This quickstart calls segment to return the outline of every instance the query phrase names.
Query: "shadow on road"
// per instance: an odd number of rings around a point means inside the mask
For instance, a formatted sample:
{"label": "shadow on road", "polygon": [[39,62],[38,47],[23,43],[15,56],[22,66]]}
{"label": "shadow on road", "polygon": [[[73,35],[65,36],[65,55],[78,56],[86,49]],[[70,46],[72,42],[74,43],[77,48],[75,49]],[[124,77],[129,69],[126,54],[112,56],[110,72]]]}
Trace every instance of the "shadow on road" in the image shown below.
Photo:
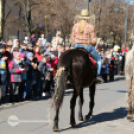
{"label": "shadow on road", "polygon": [[[94,124],[110,121],[112,121],[124,118],[125,116],[126,118],[127,112],[126,108],[122,107],[124,108],[113,109],[115,110],[112,112],[101,113],[101,114],[96,115],[95,114],[91,120],[82,122],[77,125],[77,129],[90,126],[91,125],[96,125]],[[69,129],[71,129],[71,127],[65,129],[63,129],[59,132],[65,131]]]}
{"label": "shadow on road", "polygon": [[122,78],[115,78],[115,81],[125,80],[125,77],[120,77]]}
{"label": "shadow on road", "polygon": [[108,83],[116,82],[120,81],[125,80],[125,77],[119,77],[117,78],[116,78],[112,81],[108,81]]}
{"label": "shadow on road", "polygon": [[119,90],[117,90],[117,92],[122,93],[127,93],[127,91]]}

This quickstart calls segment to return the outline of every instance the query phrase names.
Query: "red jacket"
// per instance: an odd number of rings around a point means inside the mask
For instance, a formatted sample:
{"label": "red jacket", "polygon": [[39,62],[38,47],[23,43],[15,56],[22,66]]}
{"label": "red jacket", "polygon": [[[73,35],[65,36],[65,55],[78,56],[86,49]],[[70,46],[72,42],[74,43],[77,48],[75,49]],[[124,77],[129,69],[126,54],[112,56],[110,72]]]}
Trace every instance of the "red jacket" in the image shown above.
{"label": "red jacket", "polygon": [[58,57],[55,57],[55,59],[50,61],[51,63],[51,67],[55,70],[51,72],[51,76],[55,76],[57,68],[58,61]]}
{"label": "red jacket", "polygon": [[37,58],[38,62],[42,59],[42,56],[38,53],[36,52],[35,54]]}

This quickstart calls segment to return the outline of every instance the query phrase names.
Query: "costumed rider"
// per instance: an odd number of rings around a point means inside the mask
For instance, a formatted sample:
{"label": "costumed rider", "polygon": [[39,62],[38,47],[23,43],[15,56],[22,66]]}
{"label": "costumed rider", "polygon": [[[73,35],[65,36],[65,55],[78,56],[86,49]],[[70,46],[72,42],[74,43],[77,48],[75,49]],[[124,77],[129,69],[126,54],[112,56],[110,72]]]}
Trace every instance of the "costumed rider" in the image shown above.
{"label": "costumed rider", "polygon": [[92,57],[96,60],[97,64],[97,75],[96,80],[102,82],[104,82],[101,76],[100,75],[102,64],[102,60],[99,54],[95,49],[94,47],[96,44],[96,37],[95,33],[94,26],[89,23],[88,22],[88,21],[90,17],[89,18],[89,13],[87,9],[83,9],[80,16],[78,16],[79,21],[73,26],[71,38],[72,38],[72,42],[75,44],[74,47],[75,48],[83,48],[89,52]]}
{"label": "costumed rider", "polygon": [[57,47],[57,45],[60,45],[58,44],[63,45],[64,45],[63,37],[62,39],[61,36],[61,31],[57,31],[56,36],[57,37],[53,37],[52,42],[51,41],[52,45],[53,48]]}

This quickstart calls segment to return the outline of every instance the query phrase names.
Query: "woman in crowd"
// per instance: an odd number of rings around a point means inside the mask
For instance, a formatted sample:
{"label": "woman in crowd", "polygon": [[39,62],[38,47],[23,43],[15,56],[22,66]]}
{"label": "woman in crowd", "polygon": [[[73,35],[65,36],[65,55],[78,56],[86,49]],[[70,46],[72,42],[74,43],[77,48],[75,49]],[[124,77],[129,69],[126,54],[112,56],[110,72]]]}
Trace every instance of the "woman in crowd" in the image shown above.
{"label": "woman in crowd", "polygon": [[12,87],[11,91],[12,89],[11,96],[12,102],[17,102],[15,101],[19,102],[19,90],[20,84],[22,81],[22,74],[25,73],[25,69],[20,66],[21,61],[20,58],[20,53],[18,52],[14,52],[13,55],[14,59],[10,62],[9,66],[10,78],[12,86]]}

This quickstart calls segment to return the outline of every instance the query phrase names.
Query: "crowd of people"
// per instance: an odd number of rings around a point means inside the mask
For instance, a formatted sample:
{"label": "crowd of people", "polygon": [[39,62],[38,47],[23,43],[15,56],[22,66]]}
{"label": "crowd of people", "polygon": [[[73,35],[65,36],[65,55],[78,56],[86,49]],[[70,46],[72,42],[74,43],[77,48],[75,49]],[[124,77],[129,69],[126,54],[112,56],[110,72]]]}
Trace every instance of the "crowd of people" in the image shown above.
{"label": "crowd of people", "polygon": [[114,47],[109,44],[105,45],[106,44],[102,41],[104,40],[100,40],[99,44],[97,44],[95,48],[98,52],[100,55],[102,59],[102,64],[101,75],[104,81],[107,82],[109,81],[107,80],[112,81],[114,81],[114,75],[122,75],[124,74],[125,58],[125,53],[126,53],[125,51],[121,51],[121,48],[117,45],[114,46]]}
{"label": "crowd of people", "polygon": [[[54,87],[54,78],[57,68],[58,59],[62,52],[69,49],[69,45],[68,44],[64,44],[65,47],[63,49],[63,42],[59,44],[59,40],[54,44],[53,45],[49,42],[46,41],[43,34],[42,33],[41,38],[36,39],[34,35],[32,35],[30,39],[26,36],[23,42],[24,43],[20,43],[18,39],[11,40],[6,42],[7,41],[2,41],[0,44],[0,100],[2,101],[4,100],[6,96],[10,94],[10,102],[18,102],[22,100],[33,98],[37,99],[42,98],[44,97],[42,96],[51,96],[52,93],[50,89]],[[58,38],[58,36],[59,32],[57,36]]]}
{"label": "crowd of people", "polygon": [[[18,102],[22,100],[34,98],[37,99],[42,98],[45,96],[49,96],[53,93],[51,89],[54,88],[54,77],[56,73],[57,68],[58,60],[61,54],[65,51],[74,48],[70,44],[66,44],[60,36],[61,32],[57,32],[56,38],[52,39],[52,43],[46,41],[43,34],[37,40],[33,34],[30,39],[26,36],[23,42],[24,43],[20,43],[18,39],[11,40],[6,42],[6,41],[1,42],[0,45],[0,97],[2,103],[9,94],[10,96],[10,102],[15,103],[13,102]],[[114,74],[122,74],[124,69],[125,58],[125,54],[124,52],[120,53],[120,51],[115,51],[114,48],[110,48],[108,45],[104,45],[103,41],[101,40],[100,42],[95,48],[99,53],[103,60],[102,68],[101,70],[101,74],[105,82],[109,81],[108,80],[108,76],[109,76],[109,80],[114,80]]]}

